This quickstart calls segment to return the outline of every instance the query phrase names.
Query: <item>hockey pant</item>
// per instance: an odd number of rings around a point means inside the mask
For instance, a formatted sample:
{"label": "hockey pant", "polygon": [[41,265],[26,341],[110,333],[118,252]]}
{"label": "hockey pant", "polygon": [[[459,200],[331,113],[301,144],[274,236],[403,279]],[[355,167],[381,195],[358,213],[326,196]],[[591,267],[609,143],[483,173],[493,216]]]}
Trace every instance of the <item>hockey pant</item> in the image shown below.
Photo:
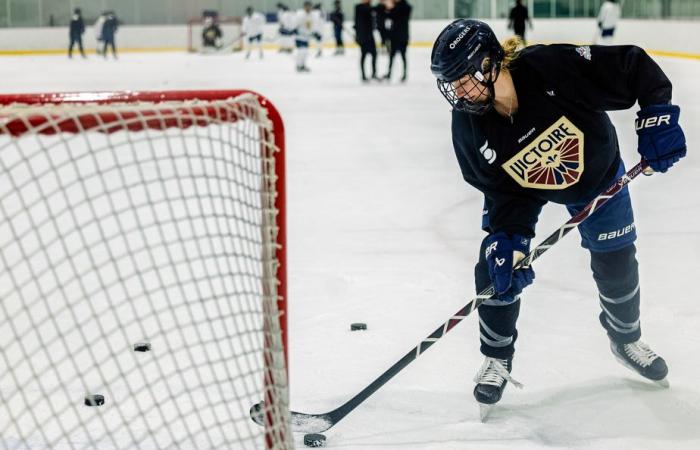
{"label": "hockey pant", "polygon": [[300,40],[296,40],[297,53],[296,58],[296,65],[297,69],[306,67],[306,62],[308,54],[308,49],[309,45],[308,41]]}
{"label": "hockey pant", "polygon": [[376,71],[377,56],[376,47],[374,41],[366,41],[364,42],[359,42],[361,52],[360,63],[361,75],[363,80],[366,80],[367,78],[365,70],[365,60],[368,55],[371,57],[371,75],[373,78],[377,76]]}

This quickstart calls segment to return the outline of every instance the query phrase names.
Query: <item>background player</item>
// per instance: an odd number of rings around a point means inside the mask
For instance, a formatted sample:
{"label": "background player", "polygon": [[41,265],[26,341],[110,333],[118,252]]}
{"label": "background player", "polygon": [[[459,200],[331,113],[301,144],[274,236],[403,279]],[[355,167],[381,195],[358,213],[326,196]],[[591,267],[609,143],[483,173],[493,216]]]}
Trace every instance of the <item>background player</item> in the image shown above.
{"label": "background player", "polygon": [[80,8],[75,8],[74,13],[71,19],[69,27],[70,42],[69,46],[68,53],[69,58],[72,58],[72,53],[74,45],[77,44],[82,57],[86,58],[84,51],[82,39],[82,35],[84,34],[85,28]]}
{"label": "background player", "polygon": [[365,70],[365,60],[367,55],[371,55],[371,78],[377,80],[376,64],[377,58],[376,46],[373,32],[374,30],[374,12],[369,0],[362,0],[355,6],[354,27],[355,29],[356,41],[360,47],[361,55],[360,59],[361,77],[363,82],[368,81]]}
{"label": "background player", "polygon": [[314,5],[311,13],[313,22],[312,27],[312,35],[315,41],[316,41],[317,49],[316,57],[321,57],[322,55],[323,33],[326,21],[325,16],[320,3]]}
{"label": "background player", "polygon": [[391,21],[391,25],[387,32],[389,43],[389,66],[385,79],[390,80],[393,66],[394,58],[397,53],[401,56],[403,67],[401,81],[405,82],[407,78],[407,59],[406,54],[409,41],[409,24],[412,7],[406,0],[387,0],[386,5],[386,10],[387,18]]}
{"label": "background player", "polygon": [[309,42],[311,38],[313,30],[312,4],[309,0],[303,3],[303,8],[297,11],[295,33],[295,42],[297,50],[296,69],[299,72],[308,72],[310,71],[306,64],[308,54]]}
{"label": "background player", "polygon": [[596,35],[595,43],[603,45],[611,45],[613,42],[614,33],[621,14],[620,7],[616,0],[607,0],[602,3],[597,19],[598,29]]}
{"label": "background player", "polygon": [[112,10],[105,13],[106,17],[102,27],[102,39],[104,43],[103,52],[104,57],[107,58],[107,50],[111,47],[113,56],[116,60],[117,56],[117,53],[115,41],[119,23],[116,15]]}
{"label": "background player", "polygon": [[508,29],[513,29],[515,35],[519,36],[523,42],[523,45],[527,45],[525,34],[526,32],[526,22],[532,30],[532,24],[527,7],[522,4],[522,0],[516,0],[514,7],[510,10],[509,17]]}
{"label": "background player", "polygon": [[296,14],[285,5],[281,3],[278,3],[279,39],[280,52],[285,53],[292,53],[294,45],[294,34],[296,26]]}
{"label": "background player", "polygon": [[222,31],[214,17],[208,16],[204,18],[202,33],[202,44],[204,51],[213,50],[219,50],[222,46],[222,39],[223,35]]}
{"label": "background player", "polygon": [[252,7],[246,7],[246,14],[243,19],[242,26],[242,35],[247,37],[247,51],[245,57],[247,60],[250,56],[251,52],[255,46],[257,46],[260,59],[264,58],[263,57],[262,42],[263,30],[265,22],[265,17],[259,12],[254,11]]}
{"label": "background player", "polygon": [[[497,403],[510,376],[517,333],[516,326],[522,289],[535,279],[532,267],[511,270],[515,263],[527,253],[542,206],[549,201],[564,204],[573,216],[624,172],[615,130],[605,111],[631,108],[637,101],[641,108],[635,126],[639,137],[638,150],[656,172],[665,172],[686,153],[685,137],[678,123],[680,108],[671,104],[671,83],[656,63],[639,46],[615,46],[535,45],[518,51],[519,39],[513,37],[501,47],[491,29],[481,21],[461,19],[444,28],[432,48],[431,67],[441,92],[452,106],[452,135],[455,152],[465,180],[486,195],[483,228],[488,234],[482,242],[475,271],[476,291],[480,292],[493,282],[498,298],[484,302],[479,311],[481,351],[486,357],[475,378],[474,396],[482,406]],[[663,383],[668,371],[665,361],[640,340],[640,286],[635,244],[636,234],[629,192],[626,188],[579,226],[583,247],[590,252],[593,276],[599,292],[601,311],[599,318],[608,335],[613,355],[623,364],[649,379]]]}
{"label": "background player", "polygon": [[333,25],[334,36],[336,44],[334,55],[340,55],[344,54],[343,29],[344,21],[345,19],[340,0],[336,0],[334,3],[334,9],[330,15],[330,20]]}

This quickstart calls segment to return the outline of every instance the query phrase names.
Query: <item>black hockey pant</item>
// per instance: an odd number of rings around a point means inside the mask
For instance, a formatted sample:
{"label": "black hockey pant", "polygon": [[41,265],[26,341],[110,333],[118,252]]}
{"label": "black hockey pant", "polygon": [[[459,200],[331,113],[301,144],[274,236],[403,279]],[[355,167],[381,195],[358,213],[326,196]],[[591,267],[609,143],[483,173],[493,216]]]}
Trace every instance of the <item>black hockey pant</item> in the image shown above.
{"label": "black hockey pant", "polygon": [[397,42],[392,41],[390,48],[389,65],[388,70],[387,77],[391,77],[393,67],[394,59],[397,53],[401,56],[402,61],[403,65],[403,77],[405,78],[407,74],[407,59],[406,55],[408,43],[403,41]]}
{"label": "black hockey pant", "polygon": [[73,49],[76,43],[82,56],[86,56],[85,55],[83,47],[82,39],[81,35],[76,37],[72,37],[70,38],[70,42],[68,52],[69,57],[73,57],[72,56]]}
{"label": "black hockey pant", "polygon": [[367,55],[371,55],[371,71],[372,77],[376,77],[376,64],[377,56],[376,47],[373,41],[371,42],[360,42],[361,55],[360,64],[362,78],[363,80],[367,79],[365,71],[365,59]]}
{"label": "black hockey pant", "polygon": [[107,51],[109,47],[111,47],[113,56],[116,57],[117,55],[116,49],[115,42],[112,38],[111,40],[104,40],[103,53],[103,55],[106,59],[107,55]]}
{"label": "black hockey pant", "polygon": [[[632,244],[617,250],[608,252],[598,252],[590,251],[592,273],[598,289],[601,311],[599,318],[610,339],[615,342],[630,343],[639,339],[641,335],[640,320],[640,292],[636,247]],[[521,300],[518,298],[510,304],[499,300],[488,300],[478,307],[481,351],[485,355],[491,357],[505,359],[513,356],[518,333],[516,326]],[[484,255],[485,245],[482,240],[479,262],[475,265],[475,281],[477,294],[491,283]],[[567,308],[567,304],[561,303],[558,307]],[[550,319],[543,319],[542,326],[548,326],[545,321]]]}

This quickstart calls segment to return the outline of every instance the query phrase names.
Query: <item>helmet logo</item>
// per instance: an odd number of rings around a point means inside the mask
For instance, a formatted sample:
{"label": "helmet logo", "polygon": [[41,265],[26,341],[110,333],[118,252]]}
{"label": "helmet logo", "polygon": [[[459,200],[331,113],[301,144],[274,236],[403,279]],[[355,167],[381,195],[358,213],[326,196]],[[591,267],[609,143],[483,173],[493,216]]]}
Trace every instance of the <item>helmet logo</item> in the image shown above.
{"label": "helmet logo", "polygon": [[581,178],[584,168],[584,134],[567,118],[563,115],[513,157],[501,166],[519,185],[526,188],[552,190],[564,189],[577,183]]}
{"label": "helmet logo", "polygon": [[471,59],[474,55],[477,51],[478,52],[481,47],[481,43],[479,43],[472,52],[468,55],[467,59]]}
{"label": "helmet logo", "polygon": [[457,45],[465,36],[469,31],[471,27],[466,27],[449,45],[450,50],[454,50]]}

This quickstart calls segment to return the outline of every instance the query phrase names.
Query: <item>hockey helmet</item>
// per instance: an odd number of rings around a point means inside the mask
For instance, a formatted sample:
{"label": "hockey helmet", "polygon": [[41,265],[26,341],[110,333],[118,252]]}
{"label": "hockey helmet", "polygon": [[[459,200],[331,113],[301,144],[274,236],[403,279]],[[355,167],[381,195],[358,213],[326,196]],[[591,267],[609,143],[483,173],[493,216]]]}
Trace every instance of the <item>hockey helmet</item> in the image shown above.
{"label": "hockey helmet", "polygon": [[437,79],[437,87],[454,109],[475,114],[484,114],[492,108],[495,95],[494,84],[499,75],[504,52],[494,33],[488,25],[481,21],[469,19],[459,19],[454,21],[441,32],[434,43],[431,56],[431,70]]}

